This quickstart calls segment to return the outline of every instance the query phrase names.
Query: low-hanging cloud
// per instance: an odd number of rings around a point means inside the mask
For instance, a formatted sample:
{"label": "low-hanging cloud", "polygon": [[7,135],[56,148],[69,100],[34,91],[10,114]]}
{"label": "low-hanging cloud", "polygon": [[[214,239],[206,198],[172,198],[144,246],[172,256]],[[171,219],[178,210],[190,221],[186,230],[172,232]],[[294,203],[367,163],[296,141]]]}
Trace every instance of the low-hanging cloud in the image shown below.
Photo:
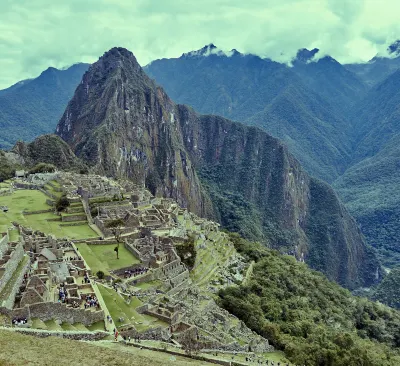
{"label": "low-hanging cloud", "polygon": [[0,0],[0,88],[6,87],[19,80],[36,76],[49,66],[61,67],[78,62],[93,62],[112,46],[122,46],[131,50],[143,65],[157,58],[178,56],[185,52],[198,49],[211,42],[226,52],[234,48],[243,53],[252,53],[282,62],[289,62],[300,48],[320,48],[320,54],[328,54],[342,62],[354,62],[367,61],[376,54],[384,52],[388,44],[400,37],[400,23],[398,19],[399,4],[397,0],[233,0],[164,0],[160,1],[148,0]]}

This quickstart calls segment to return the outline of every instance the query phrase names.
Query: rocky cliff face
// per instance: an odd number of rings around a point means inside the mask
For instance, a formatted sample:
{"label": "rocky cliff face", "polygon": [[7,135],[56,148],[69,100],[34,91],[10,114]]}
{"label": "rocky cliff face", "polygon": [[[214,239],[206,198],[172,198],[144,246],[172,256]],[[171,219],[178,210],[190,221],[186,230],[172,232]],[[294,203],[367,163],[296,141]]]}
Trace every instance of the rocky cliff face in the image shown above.
{"label": "rocky cliff face", "polygon": [[219,117],[198,115],[189,107],[174,104],[164,92],[151,81],[137,63],[132,53],[124,49],[114,48],[101,57],[87,72],[57,127],[57,133],[70,145],[77,155],[85,160],[100,173],[117,177],[126,177],[147,185],[153,193],[172,197],[197,214],[216,218],[229,229],[241,232],[245,236],[268,243],[272,246],[306,260],[310,265],[326,273],[329,277],[348,287],[364,286],[373,283],[380,275],[380,268],[374,255],[366,245],[354,222],[329,186],[309,177],[281,142],[256,127],[250,127]]}
{"label": "rocky cliff face", "polygon": [[127,177],[141,184],[146,184],[152,193],[172,197],[182,205],[201,215],[212,215],[209,199],[203,191],[195,170],[183,146],[182,137],[177,131],[178,121],[176,117],[176,107],[163,90],[148,78],[130,51],[120,48],[114,48],[108,52],[95,63],[84,76],[57,127],[56,132],[70,145],[77,155],[96,168],[99,173],[116,177]]}

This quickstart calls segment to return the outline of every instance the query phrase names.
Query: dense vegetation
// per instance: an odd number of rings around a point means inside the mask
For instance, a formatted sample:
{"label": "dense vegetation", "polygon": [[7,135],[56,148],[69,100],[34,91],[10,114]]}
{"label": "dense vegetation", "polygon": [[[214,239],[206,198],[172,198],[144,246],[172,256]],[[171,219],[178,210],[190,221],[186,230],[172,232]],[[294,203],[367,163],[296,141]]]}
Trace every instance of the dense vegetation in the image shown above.
{"label": "dense vegetation", "polygon": [[394,308],[400,309],[400,267],[395,267],[397,268],[392,269],[388,275],[384,279],[377,287],[374,291],[371,297],[374,299]]}
{"label": "dense vegetation", "polygon": [[176,246],[176,250],[183,263],[190,269],[194,266],[196,258],[195,238],[193,236],[189,236],[189,238],[185,240],[182,244]]}
{"label": "dense vegetation", "polygon": [[371,366],[396,365],[400,364],[400,313],[385,306],[365,299],[352,296],[348,291],[329,281],[321,273],[311,270],[304,264],[297,262],[292,256],[284,256],[275,251],[267,249],[256,243],[252,243],[241,238],[236,234],[231,237],[238,251],[255,262],[251,279],[244,285],[229,287],[219,292],[220,305],[243,320],[250,328],[268,339],[275,347],[284,351],[289,359],[296,364],[344,366],[358,365]]}
{"label": "dense vegetation", "polygon": [[6,153],[4,151],[0,150],[0,182],[11,178],[15,176],[15,171],[20,167],[18,164],[14,163],[9,159],[6,157]]}

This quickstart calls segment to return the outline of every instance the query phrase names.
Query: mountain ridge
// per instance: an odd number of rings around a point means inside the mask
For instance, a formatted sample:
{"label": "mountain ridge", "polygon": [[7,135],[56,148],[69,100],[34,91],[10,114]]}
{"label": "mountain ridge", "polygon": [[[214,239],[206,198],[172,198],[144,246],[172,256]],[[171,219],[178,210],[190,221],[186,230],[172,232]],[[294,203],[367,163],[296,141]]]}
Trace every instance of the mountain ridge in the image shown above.
{"label": "mountain ridge", "polygon": [[[365,244],[355,222],[349,215],[329,186],[308,176],[282,143],[256,127],[250,127],[214,115],[200,115],[186,105],[175,105],[162,88],[149,79],[131,52],[121,48],[113,48],[102,56],[85,74],[57,127],[56,132],[70,145],[77,155],[102,174],[120,177],[127,177],[147,186],[153,194],[171,197],[195,213],[212,218],[216,217],[227,225],[236,225],[239,232],[244,231],[249,220],[255,220],[253,225],[258,231],[258,238],[277,248],[292,251],[323,271],[330,277],[349,287],[371,284],[379,280],[381,272],[373,253]],[[320,254],[331,247],[331,255],[321,261]],[[226,195],[236,191],[235,199],[226,201]],[[318,202],[323,197],[331,212]],[[330,229],[327,225],[328,221],[333,222]],[[227,211],[225,204],[232,205]],[[229,212],[234,216],[226,217]]]}

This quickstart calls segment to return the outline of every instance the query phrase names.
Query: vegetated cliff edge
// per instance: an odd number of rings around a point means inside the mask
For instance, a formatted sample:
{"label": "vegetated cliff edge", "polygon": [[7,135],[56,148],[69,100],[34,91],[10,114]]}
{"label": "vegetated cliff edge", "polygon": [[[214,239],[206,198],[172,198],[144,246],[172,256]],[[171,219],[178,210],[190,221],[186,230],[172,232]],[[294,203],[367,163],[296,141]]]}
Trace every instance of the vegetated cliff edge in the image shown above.
{"label": "vegetated cliff edge", "polygon": [[149,187],[154,194],[172,197],[195,213],[217,219],[225,226],[240,232],[248,237],[268,242],[272,246],[304,258],[314,268],[321,270],[333,279],[350,288],[369,285],[380,279],[381,269],[372,250],[366,245],[354,221],[328,185],[308,176],[282,143],[261,130],[219,117],[198,115],[191,108],[173,103],[163,90],[147,77],[131,52],[122,48],[113,48],[92,65],[83,78],[58,125],[56,131],[71,147],[77,155],[102,174],[130,178]]}

